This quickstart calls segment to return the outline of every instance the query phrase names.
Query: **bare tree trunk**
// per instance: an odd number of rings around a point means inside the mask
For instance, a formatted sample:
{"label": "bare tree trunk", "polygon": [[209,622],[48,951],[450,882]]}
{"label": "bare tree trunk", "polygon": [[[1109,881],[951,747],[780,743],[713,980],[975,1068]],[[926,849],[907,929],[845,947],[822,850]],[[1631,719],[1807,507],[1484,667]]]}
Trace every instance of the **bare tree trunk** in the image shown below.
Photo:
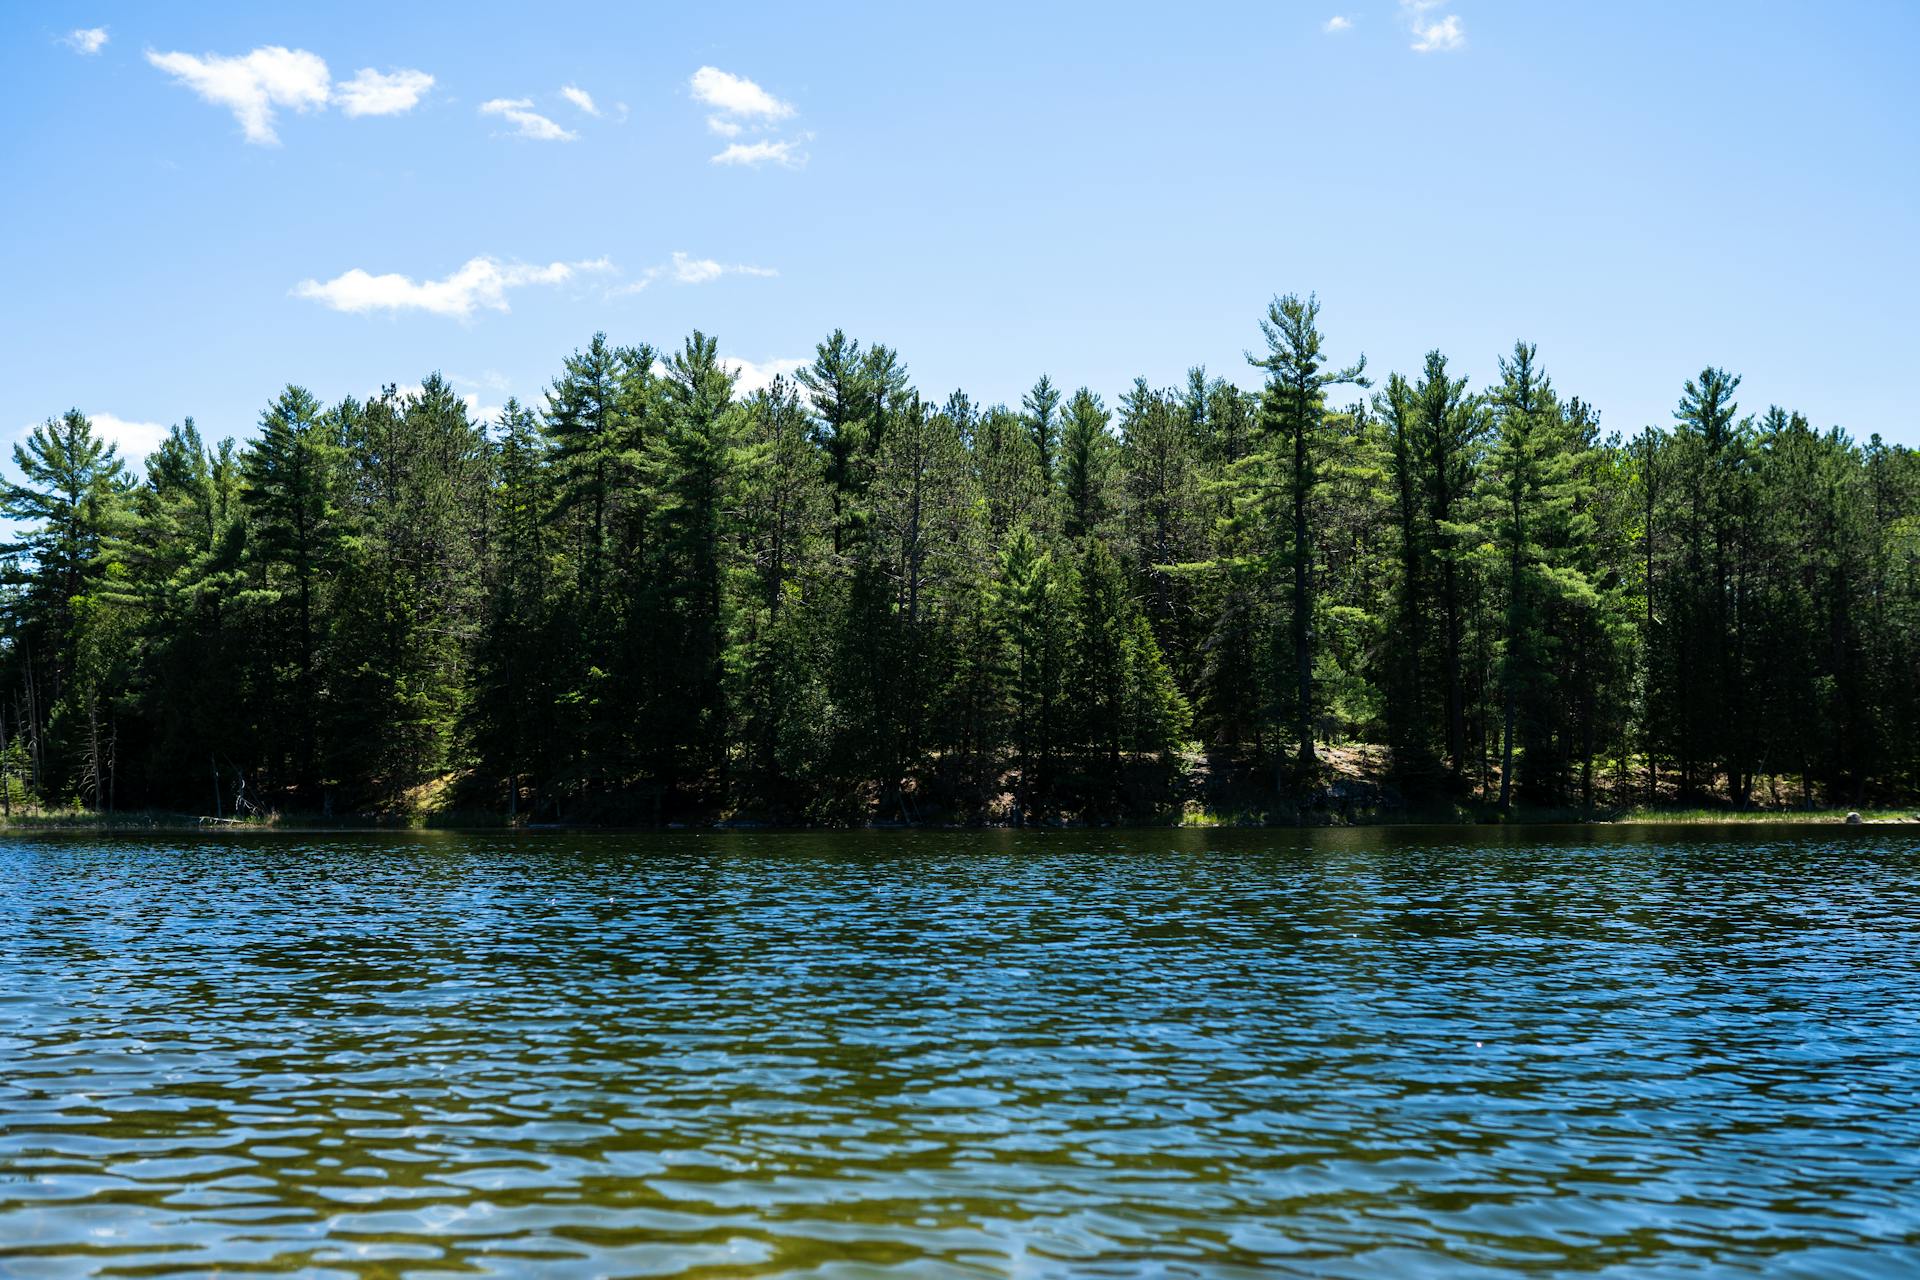
{"label": "bare tree trunk", "polygon": [[30,755],[33,789],[38,794],[42,787],[42,755],[40,727],[30,643],[25,649],[26,664],[24,678],[28,723],[31,730]]}
{"label": "bare tree trunk", "polygon": [[1509,810],[1511,802],[1513,767],[1513,739],[1515,719],[1515,700],[1513,691],[1509,685],[1504,697],[1501,757],[1501,774],[1499,806],[1503,812]]}

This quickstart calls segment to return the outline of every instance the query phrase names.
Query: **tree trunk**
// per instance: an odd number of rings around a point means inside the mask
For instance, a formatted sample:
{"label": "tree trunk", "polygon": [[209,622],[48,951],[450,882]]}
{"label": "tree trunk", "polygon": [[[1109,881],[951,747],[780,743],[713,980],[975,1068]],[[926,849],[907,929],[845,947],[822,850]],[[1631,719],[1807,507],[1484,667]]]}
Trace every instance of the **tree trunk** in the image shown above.
{"label": "tree trunk", "polygon": [[1302,787],[1310,784],[1317,769],[1312,735],[1312,663],[1310,627],[1312,602],[1309,568],[1309,536],[1307,508],[1310,480],[1307,471],[1306,425],[1298,422],[1294,431],[1293,520],[1293,634],[1297,687],[1296,724],[1297,749],[1296,774]]}

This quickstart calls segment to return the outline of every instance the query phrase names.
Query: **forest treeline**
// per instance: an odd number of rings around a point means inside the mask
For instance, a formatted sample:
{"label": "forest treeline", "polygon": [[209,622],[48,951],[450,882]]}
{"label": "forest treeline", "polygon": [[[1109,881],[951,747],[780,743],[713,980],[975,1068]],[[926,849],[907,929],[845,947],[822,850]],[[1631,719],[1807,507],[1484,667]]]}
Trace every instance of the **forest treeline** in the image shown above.
{"label": "forest treeline", "polygon": [[1556,390],[1533,346],[1517,343],[1491,386],[1471,387],[1438,351],[1403,376],[1327,357],[1314,299],[1284,296],[1261,321],[1254,392],[1197,369],[1171,389],[1138,380],[1113,401],[1040,378],[1017,407],[920,395],[895,351],[834,333],[796,376],[741,397],[713,339],[696,332],[677,351],[593,341],[571,356],[539,406],[509,402],[494,422],[477,423],[444,379],[327,406],[293,385],[266,407],[254,439],[211,443],[185,420],[134,474],[77,411],[46,422],[17,447],[2,507],[15,526],[0,602],[0,801],[19,804],[350,812],[393,806],[436,786],[472,805],[539,819],[639,821],[732,814],[789,822],[1137,817],[1167,800],[1170,777],[1209,768],[1278,814],[1324,797],[1335,744],[1369,743],[1403,799],[1590,808],[1610,800],[1862,803],[1920,791],[1920,454],[1872,438],[1864,445],[1783,408],[1743,412],[1734,375],[1709,367],[1682,388],[1671,423],[1606,435],[1591,404]]}

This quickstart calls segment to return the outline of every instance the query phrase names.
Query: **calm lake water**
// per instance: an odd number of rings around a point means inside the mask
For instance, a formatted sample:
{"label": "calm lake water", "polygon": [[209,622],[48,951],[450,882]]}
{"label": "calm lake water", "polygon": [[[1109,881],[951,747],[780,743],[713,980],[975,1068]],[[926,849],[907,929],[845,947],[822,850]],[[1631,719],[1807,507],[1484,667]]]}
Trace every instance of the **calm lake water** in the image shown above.
{"label": "calm lake water", "polygon": [[0,840],[0,1276],[298,1273],[319,1275],[1468,1276],[1503,1274],[1906,1276],[1920,1274],[1920,839],[1909,830],[1671,830],[959,833],[796,835],[381,835]]}

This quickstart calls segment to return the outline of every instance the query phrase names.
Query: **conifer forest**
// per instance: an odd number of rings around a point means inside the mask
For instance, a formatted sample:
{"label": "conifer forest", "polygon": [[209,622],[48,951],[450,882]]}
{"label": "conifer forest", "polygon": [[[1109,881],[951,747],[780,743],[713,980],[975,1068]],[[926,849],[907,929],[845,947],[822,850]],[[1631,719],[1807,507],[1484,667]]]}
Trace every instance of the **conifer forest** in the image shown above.
{"label": "conifer forest", "polygon": [[182,421],[136,473],[77,411],[47,420],[15,447],[0,627],[0,799],[9,807],[377,815],[438,795],[460,808],[528,821],[659,823],[727,818],[778,823],[1127,821],[1159,817],[1194,794],[1286,821],[1344,802],[1588,813],[1628,804],[1752,807],[1906,802],[1920,794],[1920,454],[1743,399],[1738,375],[1710,366],[1675,388],[1672,420],[1623,429],[1549,375],[1552,353],[1515,343],[1491,385],[1471,386],[1438,350],[1405,372],[1376,371],[1346,333],[1323,334],[1316,300],[1286,295],[1250,331],[1248,389],[1196,367],[1180,385],[1073,390],[1042,375],[1016,406],[917,390],[901,353],[835,331],[796,375],[744,396],[708,335],[666,350],[593,339],[566,359],[543,398],[477,423],[443,378],[330,405],[289,384],[239,444]]}

